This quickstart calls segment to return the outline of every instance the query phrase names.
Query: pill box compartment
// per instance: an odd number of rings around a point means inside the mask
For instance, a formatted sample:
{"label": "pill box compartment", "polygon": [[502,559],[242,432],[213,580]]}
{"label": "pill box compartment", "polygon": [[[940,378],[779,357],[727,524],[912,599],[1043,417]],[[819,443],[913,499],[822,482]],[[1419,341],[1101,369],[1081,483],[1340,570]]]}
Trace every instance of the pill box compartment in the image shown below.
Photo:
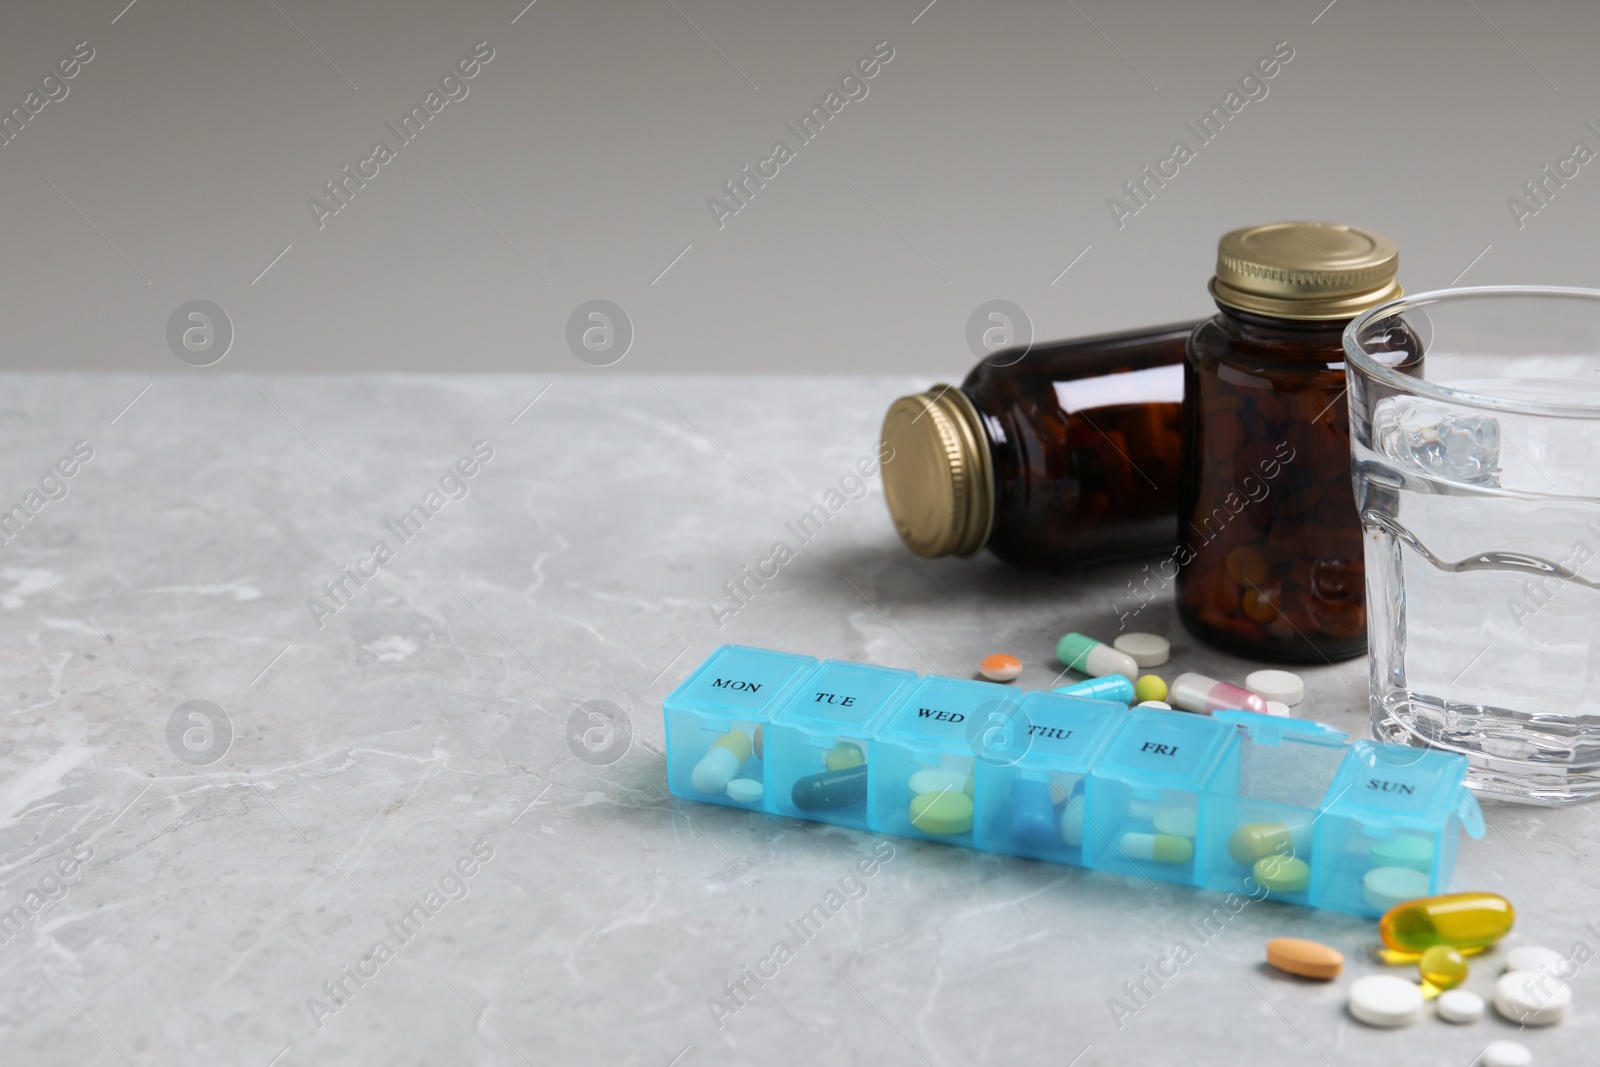
{"label": "pill box compartment", "polygon": [[1085,806],[1085,780],[1093,761],[1128,710],[1121,703],[1042,692],[1028,693],[1016,707],[1016,714],[1006,723],[991,723],[981,736],[975,769],[976,847],[1058,863],[1081,864]]}
{"label": "pill box compartment", "polygon": [[923,678],[887,719],[875,743],[869,774],[870,824],[874,830],[943,843],[972,845],[976,785],[973,768],[986,731],[1003,728],[1017,716],[1021,694],[1007,686],[928,675]]}
{"label": "pill box compartment", "polygon": [[1302,904],[1310,903],[1312,881],[1321,861],[1313,847],[1319,807],[1342,764],[1349,743],[1347,734],[1325,724],[1238,711],[1219,711],[1212,718],[1238,730],[1237,741],[1226,750],[1201,800],[1203,846],[1198,851],[1200,884],[1223,891]]}
{"label": "pill box compartment", "polygon": [[838,661],[826,661],[791,692],[764,730],[764,750],[772,811],[778,814],[864,829],[868,828],[868,778],[876,730],[917,682],[917,675],[909,671]]}
{"label": "pill box compartment", "polygon": [[764,752],[765,725],[774,713],[818,667],[813,657],[724,644],[663,701],[669,790],[681,798],[771,812],[771,791],[759,749]]}
{"label": "pill box compartment", "polygon": [[1200,827],[1200,795],[1229,745],[1236,742],[1235,728],[1210,716],[1157,709],[1131,708],[1088,777],[1085,794],[1084,857],[1089,866],[1160,880],[1197,884],[1195,855]]}
{"label": "pill box compartment", "polygon": [[1468,763],[1463,756],[1447,752],[1361,740],[1351,744],[1322,804],[1314,845],[1321,861],[1313,879],[1314,905],[1374,917],[1403,901],[1446,891],[1452,874],[1461,831],[1480,839],[1486,830],[1478,803],[1464,783]]}

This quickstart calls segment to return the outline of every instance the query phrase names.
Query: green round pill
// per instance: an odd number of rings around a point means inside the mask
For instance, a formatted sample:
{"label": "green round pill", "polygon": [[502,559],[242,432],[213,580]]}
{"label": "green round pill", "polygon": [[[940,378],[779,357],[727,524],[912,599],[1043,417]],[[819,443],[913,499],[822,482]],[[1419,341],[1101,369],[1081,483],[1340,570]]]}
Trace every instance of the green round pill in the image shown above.
{"label": "green round pill", "polygon": [[923,832],[936,835],[952,835],[967,832],[972,828],[974,808],[972,799],[963,792],[948,791],[944,792],[918,794],[910,801],[910,819],[912,826]]}
{"label": "green round pill", "polygon": [[1391,839],[1373,844],[1370,851],[1373,865],[1383,867],[1407,868],[1425,873],[1431,870],[1433,862],[1433,844],[1430,839],[1416,835],[1402,834]]}
{"label": "green round pill", "polygon": [[840,742],[826,754],[824,763],[827,770],[834,771],[847,769],[863,765],[867,761],[859,746],[849,742]]}
{"label": "green round pill", "polygon": [[1270,892],[1289,893],[1301,891],[1309,887],[1310,869],[1306,862],[1291,856],[1270,855],[1257,860],[1252,869],[1252,873],[1258,882]]}
{"label": "green round pill", "polygon": [[1255,823],[1242,825],[1231,834],[1227,845],[1230,858],[1242,866],[1251,866],[1261,859],[1275,854],[1287,856],[1295,852],[1289,828],[1281,823]]}

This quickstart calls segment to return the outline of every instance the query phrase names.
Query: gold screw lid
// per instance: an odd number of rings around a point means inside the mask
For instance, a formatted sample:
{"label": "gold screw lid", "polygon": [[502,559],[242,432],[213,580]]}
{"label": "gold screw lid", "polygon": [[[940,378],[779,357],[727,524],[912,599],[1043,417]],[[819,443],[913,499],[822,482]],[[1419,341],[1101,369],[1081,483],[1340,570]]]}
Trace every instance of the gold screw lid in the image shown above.
{"label": "gold screw lid", "polygon": [[922,393],[897,399],[886,413],[881,432],[885,458],[881,473],[889,510],[899,536],[913,553],[926,558],[947,555],[971,556],[987,542],[994,506],[991,462],[986,439],[976,410],[960,388],[938,385]]}
{"label": "gold screw lid", "polygon": [[1326,222],[1296,221],[1241,228],[1225,234],[1219,241],[1216,274],[1211,283],[1211,293],[1219,303],[1251,313],[1296,320],[1334,320],[1351,318],[1375,305],[1400,296],[1402,291],[1396,279],[1399,258],[1396,244],[1380,233]]}

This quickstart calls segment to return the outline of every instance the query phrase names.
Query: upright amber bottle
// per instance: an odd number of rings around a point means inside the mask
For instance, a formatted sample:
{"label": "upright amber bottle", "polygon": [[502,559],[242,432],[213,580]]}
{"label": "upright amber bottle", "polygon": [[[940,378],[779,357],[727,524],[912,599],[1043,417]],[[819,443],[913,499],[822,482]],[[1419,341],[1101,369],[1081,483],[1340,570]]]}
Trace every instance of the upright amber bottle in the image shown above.
{"label": "upright amber bottle", "polygon": [[985,547],[1009,563],[1032,569],[1059,569],[1171,548],[1174,542],[1173,518],[1178,500],[1183,349],[1195,323],[1183,323],[995,353],[972,370],[959,388],[943,385],[894,401],[883,422],[885,496],[896,528],[907,547],[921,556],[974,555]]}
{"label": "upright amber bottle", "polygon": [[1222,237],[1211,291],[1220,313],[1196,327],[1187,347],[1183,417],[1184,461],[1179,507],[1178,610],[1185,627],[1209,644],[1251,658],[1324,663],[1366,652],[1362,535],[1352,489],[1342,330],[1352,317],[1399,294],[1397,246],[1379,234],[1331,223],[1285,222],[1231,231]]}

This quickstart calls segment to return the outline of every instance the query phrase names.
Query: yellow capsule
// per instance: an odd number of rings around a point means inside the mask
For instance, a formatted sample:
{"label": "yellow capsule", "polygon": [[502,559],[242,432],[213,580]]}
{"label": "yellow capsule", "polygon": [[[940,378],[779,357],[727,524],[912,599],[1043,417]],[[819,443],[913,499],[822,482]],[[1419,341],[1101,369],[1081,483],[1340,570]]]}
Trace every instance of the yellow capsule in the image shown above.
{"label": "yellow capsule", "polygon": [[1380,919],[1380,933],[1385,946],[1398,952],[1419,953],[1435,945],[1447,945],[1463,951],[1481,949],[1496,942],[1512,929],[1516,913],[1510,902],[1496,893],[1472,892],[1420,898],[1393,907]]}
{"label": "yellow capsule", "polygon": [[1418,965],[1420,976],[1426,984],[1440,991],[1455,988],[1464,982],[1468,974],[1468,963],[1458,949],[1450,945],[1436,944],[1425,950],[1419,958]]}

